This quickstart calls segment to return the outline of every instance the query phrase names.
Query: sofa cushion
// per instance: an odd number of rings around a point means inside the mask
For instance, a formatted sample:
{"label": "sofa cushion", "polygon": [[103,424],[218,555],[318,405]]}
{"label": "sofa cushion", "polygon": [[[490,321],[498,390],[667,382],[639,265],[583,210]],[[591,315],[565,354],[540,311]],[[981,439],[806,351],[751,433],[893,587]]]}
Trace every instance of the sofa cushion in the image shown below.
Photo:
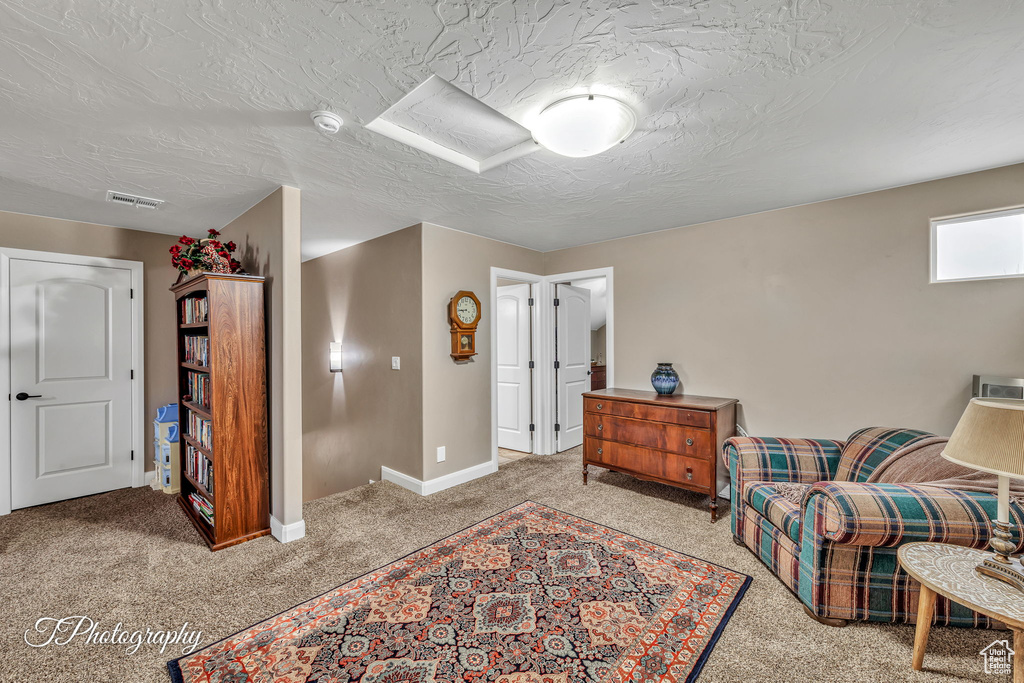
{"label": "sofa cushion", "polygon": [[742,536],[743,543],[792,591],[797,592],[800,573],[800,544],[795,542],[762,515],[748,508]]}
{"label": "sofa cushion", "polygon": [[[762,483],[755,482],[744,485],[744,503],[772,523],[778,529],[796,543],[800,543],[800,502],[794,502],[795,496],[788,490],[785,494],[780,492],[776,483]],[[809,488],[810,484],[800,484],[784,483],[790,487],[799,486]]]}
{"label": "sofa cushion", "polygon": [[834,481],[865,482],[877,466],[895,451],[916,441],[933,437],[933,434],[917,430],[879,427],[873,427],[854,432],[844,446]]}

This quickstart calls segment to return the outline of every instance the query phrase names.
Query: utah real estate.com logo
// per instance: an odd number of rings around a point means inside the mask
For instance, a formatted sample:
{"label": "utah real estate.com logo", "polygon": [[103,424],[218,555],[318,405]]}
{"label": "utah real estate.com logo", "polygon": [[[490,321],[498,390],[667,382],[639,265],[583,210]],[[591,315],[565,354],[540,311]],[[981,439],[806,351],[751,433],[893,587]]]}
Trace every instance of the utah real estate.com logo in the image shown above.
{"label": "utah real estate.com logo", "polygon": [[1015,653],[1011,648],[1008,640],[996,640],[983,649],[979,653],[984,659],[984,670],[985,674],[1007,675],[1011,674],[1013,657]]}

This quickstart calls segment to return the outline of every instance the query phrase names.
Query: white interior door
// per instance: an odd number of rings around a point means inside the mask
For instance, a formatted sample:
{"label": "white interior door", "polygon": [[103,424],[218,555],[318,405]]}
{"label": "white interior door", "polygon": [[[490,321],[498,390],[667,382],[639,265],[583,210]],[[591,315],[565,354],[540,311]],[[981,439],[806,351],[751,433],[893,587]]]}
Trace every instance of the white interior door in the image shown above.
{"label": "white interior door", "polygon": [[12,258],[10,262],[11,386],[11,508],[20,508],[132,486],[132,335],[131,270],[124,268],[79,265]]}
{"label": "white interior door", "polygon": [[555,297],[558,301],[556,308],[556,380],[557,448],[559,452],[581,445],[583,441],[583,393],[590,391],[590,344],[591,338],[590,289],[559,284],[555,288]]}
{"label": "white interior door", "polygon": [[532,287],[527,283],[497,287],[496,310],[496,343],[498,430],[498,447],[529,453],[533,451],[530,427],[532,421],[531,346],[531,319],[529,302]]}

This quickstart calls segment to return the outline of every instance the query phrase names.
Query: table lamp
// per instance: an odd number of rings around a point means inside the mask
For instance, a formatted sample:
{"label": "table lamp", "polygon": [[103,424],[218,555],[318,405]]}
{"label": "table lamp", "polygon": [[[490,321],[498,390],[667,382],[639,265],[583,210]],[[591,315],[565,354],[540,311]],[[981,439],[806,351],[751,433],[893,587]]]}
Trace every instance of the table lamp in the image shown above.
{"label": "table lamp", "polygon": [[1024,569],[1019,558],[1010,556],[1015,549],[1010,531],[1009,506],[1009,477],[1024,478],[1024,400],[1014,399],[974,398],[970,402],[941,455],[954,463],[998,475],[998,510],[994,533],[989,543],[996,554],[976,567],[979,573],[1002,580],[1024,592]]}

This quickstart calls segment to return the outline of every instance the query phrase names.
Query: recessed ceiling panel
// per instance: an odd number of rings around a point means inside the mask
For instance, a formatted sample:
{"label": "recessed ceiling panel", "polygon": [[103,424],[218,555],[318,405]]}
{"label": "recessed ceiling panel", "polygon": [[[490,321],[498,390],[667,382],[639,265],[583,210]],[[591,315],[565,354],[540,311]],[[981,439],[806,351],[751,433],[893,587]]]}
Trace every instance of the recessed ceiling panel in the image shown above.
{"label": "recessed ceiling panel", "polygon": [[535,147],[530,131],[474,97],[434,74],[406,95],[365,127],[389,137],[478,173],[528,153]]}

